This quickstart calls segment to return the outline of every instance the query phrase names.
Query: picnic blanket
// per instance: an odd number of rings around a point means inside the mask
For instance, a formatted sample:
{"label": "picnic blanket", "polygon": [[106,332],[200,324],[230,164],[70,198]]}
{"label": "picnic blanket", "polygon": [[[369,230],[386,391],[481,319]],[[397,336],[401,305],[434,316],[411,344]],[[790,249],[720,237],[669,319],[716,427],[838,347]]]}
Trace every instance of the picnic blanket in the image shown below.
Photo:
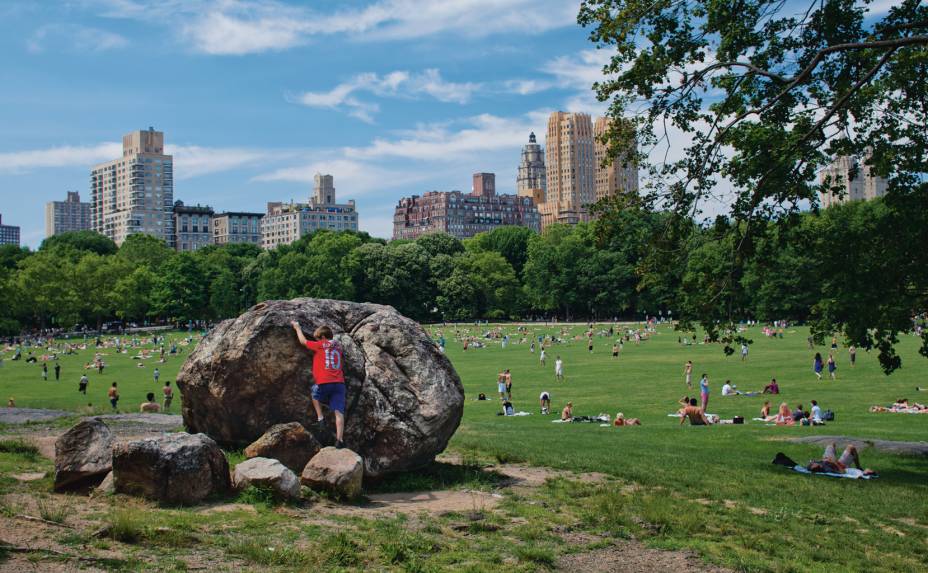
{"label": "picnic blanket", "polygon": [[818,475],[837,478],[856,479],[873,479],[879,476],[873,474],[867,475],[861,470],[854,468],[849,468],[843,473],[819,472],[813,472],[809,470],[804,466],[796,465],[792,469],[798,473],[807,474]]}

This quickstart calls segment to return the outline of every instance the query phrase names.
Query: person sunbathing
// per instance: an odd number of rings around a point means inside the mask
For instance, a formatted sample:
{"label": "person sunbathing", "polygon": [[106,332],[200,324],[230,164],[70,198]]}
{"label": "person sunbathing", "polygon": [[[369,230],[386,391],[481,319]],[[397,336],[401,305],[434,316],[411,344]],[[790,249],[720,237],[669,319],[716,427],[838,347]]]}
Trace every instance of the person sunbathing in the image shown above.
{"label": "person sunbathing", "polygon": [[620,412],[616,414],[616,417],[613,423],[615,427],[624,426],[641,426],[641,421],[637,418],[630,418],[626,419],[623,413]]}
{"label": "person sunbathing", "polygon": [[852,464],[865,475],[871,475],[875,473],[872,469],[866,469],[861,466],[857,448],[853,444],[849,444],[838,459],[836,456],[836,448],[835,443],[831,443],[825,449],[823,456],[821,460],[812,460],[805,466],[809,471],[819,473],[827,473],[844,474]]}
{"label": "person sunbathing", "polygon": [[782,402],[780,406],[777,414],[774,419],[775,425],[794,425],[794,420],[791,412],[786,402]]}
{"label": "person sunbathing", "polygon": [[770,417],[770,412],[771,406],[769,401],[765,401],[761,409],[760,414],[760,418],[765,419],[765,420]]}
{"label": "person sunbathing", "polygon": [[691,398],[689,404],[682,410],[680,417],[680,425],[683,425],[688,418],[692,426],[700,426],[709,425],[710,423],[703,410],[697,405],[697,401],[695,398]]}
{"label": "person sunbathing", "polygon": [[569,421],[573,419],[572,412],[572,402],[568,402],[562,411],[561,418],[562,421]]}

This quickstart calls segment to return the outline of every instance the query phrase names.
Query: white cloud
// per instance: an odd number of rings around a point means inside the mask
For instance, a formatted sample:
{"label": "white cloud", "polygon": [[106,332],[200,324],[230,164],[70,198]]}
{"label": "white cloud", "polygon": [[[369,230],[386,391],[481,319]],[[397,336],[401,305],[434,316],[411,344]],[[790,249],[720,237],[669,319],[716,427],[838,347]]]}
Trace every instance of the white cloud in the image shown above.
{"label": "white cloud", "polygon": [[312,160],[308,164],[282,168],[254,177],[252,181],[279,181],[312,184],[314,175],[318,173],[332,174],[335,178],[335,185],[341,201],[371,193],[382,191],[387,188],[401,187],[414,184],[427,178],[422,172],[415,170],[401,169],[393,169],[341,157]]}
{"label": "white cloud", "polygon": [[475,83],[460,83],[445,81],[437,69],[427,69],[420,73],[410,73],[406,71],[395,71],[381,76],[375,73],[362,73],[328,91],[318,92],[305,92],[288,97],[289,100],[310,107],[333,109],[345,109],[349,115],[370,123],[373,119],[373,115],[379,111],[379,105],[358,99],[354,94],[361,92],[366,92],[383,97],[402,97],[415,98],[426,95],[443,102],[458,103],[463,104],[469,101],[474,91],[478,90],[481,86]]}
{"label": "white cloud", "polygon": [[[191,145],[167,145],[165,151],[174,157],[176,179],[186,179],[217,172],[228,171],[271,160],[279,160],[294,156],[295,151],[257,150],[242,148],[214,148]],[[122,144],[118,142],[104,142],[95,145],[79,146],[63,146],[44,149],[0,153],[0,173],[22,173],[45,168],[85,167],[89,170],[93,165],[116,159],[122,156]]]}
{"label": "white cloud", "polygon": [[535,34],[575,24],[578,4],[561,0],[459,0],[451,2],[428,0],[382,0],[362,8],[342,8],[327,12],[272,0],[190,0],[186,2],[157,0],[96,0],[103,8],[102,15],[166,23],[179,28],[182,36],[197,51],[212,54],[239,55],[292,48],[321,36],[344,34],[361,41],[414,39],[442,34],[478,38],[498,33],[513,34]]}
{"label": "white cloud", "polygon": [[421,126],[415,130],[402,133],[399,139],[376,138],[370,146],[347,148],[344,152],[348,158],[399,158],[434,161],[457,161],[464,155],[470,155],[505,149],[514,149],[516,154],[512,160],[514,164],[518,162],[518,148],[527,141],[527,134],[531,131],[537,131],[546,123],[546,112],[537,111],[518,118],[507,118],[484,114],[462,120],[466,127],[455,130],[448,124],[432,124]]}
{"label": "white cloud", "polygon": [[96,145],[88,146],[62,146],[46,149],[8,152],[0,153],[0,172],[8,172],[15,173],[24,172],[37,168],[47,168],[91,165],[120,157],[122,153],[122,144],[115,142],[105,142]]}
{"label": "white cloud", "polygon": [[50,48],[59,48],[64,50],[82,52],[101,52],[126,47],[129,42],[127,38],[115,33],[95,28],[71,24],[49,24],[40,27],[29,38],[26,43],[27,50],[31,53],[41,53]]}
{"label": "white cloud", "polygon": [[602,49],[589,49],[580,51],[577,55],[562,56],[556,57],[542,66],[541,71],[554,76],[556,87],[567,88],[584,89],[589,91],[594,83],[604,78],[603,69],[611,60],[613,54],[610,50]]}

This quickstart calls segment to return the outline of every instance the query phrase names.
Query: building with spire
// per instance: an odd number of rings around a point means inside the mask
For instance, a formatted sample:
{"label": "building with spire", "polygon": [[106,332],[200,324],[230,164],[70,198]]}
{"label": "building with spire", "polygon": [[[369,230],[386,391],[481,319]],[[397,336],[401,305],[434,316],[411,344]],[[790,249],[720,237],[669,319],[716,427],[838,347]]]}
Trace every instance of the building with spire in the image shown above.
{"label": "building with spire", "polygon": [[537,143],[535,134],[531,131],[528,144],[523,146],[517,177],[517,194],[524,196],[533,196],[533,190],[542,190],[542,195],[546,189],[546,173],[544,151],[541,146]]}

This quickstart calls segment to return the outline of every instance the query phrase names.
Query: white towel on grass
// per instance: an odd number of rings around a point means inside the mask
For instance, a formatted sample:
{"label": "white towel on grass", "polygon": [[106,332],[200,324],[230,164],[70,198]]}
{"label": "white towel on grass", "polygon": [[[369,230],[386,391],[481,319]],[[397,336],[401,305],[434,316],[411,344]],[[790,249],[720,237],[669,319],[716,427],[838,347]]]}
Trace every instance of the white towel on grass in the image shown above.
{"label": "white towel on grass", "polygon": [[867,475],[861,470],[854,468],[850,468],[846,469],[845,473],[817,472],[809,471],[805,466],[797,465],[793,467],[794,471],[805,474],[821,475],[831,477],[853,479],[871,479],[877,477],[874,475]]}

